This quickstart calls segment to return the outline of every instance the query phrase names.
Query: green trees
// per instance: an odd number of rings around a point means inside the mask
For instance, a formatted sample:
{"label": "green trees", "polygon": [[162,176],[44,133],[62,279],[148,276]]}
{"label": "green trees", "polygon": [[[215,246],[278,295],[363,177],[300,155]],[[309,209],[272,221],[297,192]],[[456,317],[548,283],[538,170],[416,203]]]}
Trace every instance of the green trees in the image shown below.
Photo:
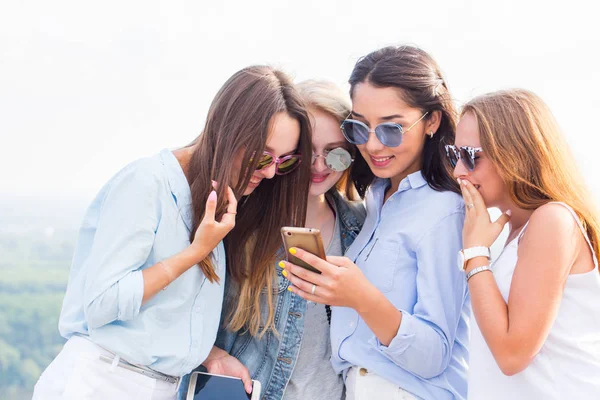
{"label": "green trees", "polygon": [[51,235],[40,235],[34,232],[15,234],[0,234],[0,399],[13,400],[31,398],[32,389],[41,373],[61,349],[65,341],[58,333],[58,319],[66,286],[76,232],[64,232]]}

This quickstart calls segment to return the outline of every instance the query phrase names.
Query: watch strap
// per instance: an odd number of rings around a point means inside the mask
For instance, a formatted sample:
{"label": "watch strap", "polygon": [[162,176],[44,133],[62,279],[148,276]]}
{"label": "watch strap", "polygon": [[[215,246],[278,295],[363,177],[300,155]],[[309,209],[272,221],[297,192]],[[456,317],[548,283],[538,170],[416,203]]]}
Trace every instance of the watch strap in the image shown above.
{"label": "watch strap", "polygon": [[488,247],[482,246],[475,246],[463,250],[463,251],[465,262],[473,258],[481,256],[487,257],[489,260],[490,256],[490,250]]}

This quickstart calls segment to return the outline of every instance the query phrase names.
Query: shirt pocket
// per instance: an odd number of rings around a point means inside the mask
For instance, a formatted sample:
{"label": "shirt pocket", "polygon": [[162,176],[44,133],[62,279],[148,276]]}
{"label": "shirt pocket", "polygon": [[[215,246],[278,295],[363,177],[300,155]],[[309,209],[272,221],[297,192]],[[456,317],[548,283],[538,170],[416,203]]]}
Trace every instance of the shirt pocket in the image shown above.
{"label": "shirt pocket", "polygon": [[381,292],[385,293],[391,291],[394,286],[394,282],[400,251],[398,242],[383,238],[377,238],[372,246],[366,253],[364,260],[364,271],[369,281],[375,285]]}

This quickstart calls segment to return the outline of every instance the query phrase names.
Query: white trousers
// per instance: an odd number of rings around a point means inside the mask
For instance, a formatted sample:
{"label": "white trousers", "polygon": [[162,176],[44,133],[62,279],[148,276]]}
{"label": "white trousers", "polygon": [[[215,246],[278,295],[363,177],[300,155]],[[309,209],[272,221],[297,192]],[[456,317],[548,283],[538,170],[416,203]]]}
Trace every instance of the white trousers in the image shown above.
{"label": "white trousers", "polygon": [[346,400],[416,400],[417,398],[408,392],[383,378],[362,368],[354,366],[350,369],[346,378]]}
{"label": "white trousers", "polygon": [[42,374],[35,386],[32,400],[118,400],[122,399],[141,400],[175,400],[177,394],[178,384],[154,379],[133,371],[100,360],[100,355],[111,355],[109,353],[85,338],[73,336],[67,342],[59,354]]}

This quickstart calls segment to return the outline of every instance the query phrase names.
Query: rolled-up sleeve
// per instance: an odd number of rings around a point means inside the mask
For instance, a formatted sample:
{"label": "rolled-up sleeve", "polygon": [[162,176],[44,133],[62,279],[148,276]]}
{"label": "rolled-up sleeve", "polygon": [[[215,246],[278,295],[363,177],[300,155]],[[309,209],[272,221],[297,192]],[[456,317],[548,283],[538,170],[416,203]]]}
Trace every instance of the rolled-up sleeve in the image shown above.
{"label": "rolled-up sleeve", "polygon": [[402,309],[402,320],[397,334],[387,347],[373,337],[372,342],[383,355],[399,366],[424,379],[430,379],[442,373],[447,367],[450,361],[452,349],[464,304],[468,299],[464,273],[456,268],[456,254],[462,247],[462,230],[464,219],[464,212],[455,212],[439,221],[435,227],[421,237],[416,249],[417,267],[416,283],[417,287],[417,300],[412,313]]}
{"label": "rolled-up sleeve", "polygon": [[120,172],[105,188],[105,197],[96,217],[97,225],[91,250],[82,271],[85,275],[84,312],[89,329],[95,329],[117,320],[126,321],[135,318],[140,311],[144,290],[144,284],[141,268],[148,258],[152,248],[160,215],[159,186],[152,172],[141,168],[133,168]]}

